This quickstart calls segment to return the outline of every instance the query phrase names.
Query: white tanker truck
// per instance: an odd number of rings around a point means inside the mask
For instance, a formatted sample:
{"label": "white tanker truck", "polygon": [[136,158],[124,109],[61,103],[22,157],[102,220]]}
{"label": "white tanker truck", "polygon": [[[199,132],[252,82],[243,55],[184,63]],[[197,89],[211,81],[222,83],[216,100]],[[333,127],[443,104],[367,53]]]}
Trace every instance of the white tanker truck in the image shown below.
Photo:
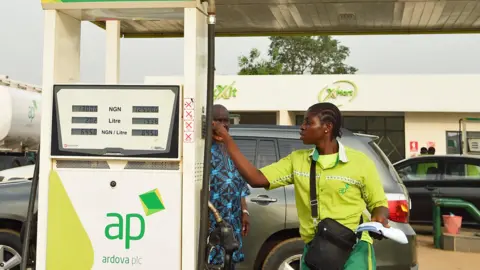
{"label": "white tanker truck", "polygon": [[38,148],[40,139],[41,103],[41,88],[37,86],[8,79],[8,76],[0,75],[0,170],[26,165],[34,162],[34,157]]}

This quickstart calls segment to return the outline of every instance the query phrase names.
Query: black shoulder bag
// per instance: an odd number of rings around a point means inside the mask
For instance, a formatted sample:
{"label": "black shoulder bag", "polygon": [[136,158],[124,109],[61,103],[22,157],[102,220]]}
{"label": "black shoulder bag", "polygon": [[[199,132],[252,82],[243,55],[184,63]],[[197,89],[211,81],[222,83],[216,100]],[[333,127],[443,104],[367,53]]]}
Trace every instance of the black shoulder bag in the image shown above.
{"label": "black shoulder bag", "polygon": [[[318,203],[316,195],[316,161],[312,159],[310,170],[310,195],[311,213],[316,229],[316,233],[312,241],[308,244],[309,247],[304,259],[307,266],[312,270],[343,270],[345,264],[357,241],[357,235],[350,229],[330,218],[326,218],[317,224],[318,214]],[[359,222],[362,223],[362,217]]]}

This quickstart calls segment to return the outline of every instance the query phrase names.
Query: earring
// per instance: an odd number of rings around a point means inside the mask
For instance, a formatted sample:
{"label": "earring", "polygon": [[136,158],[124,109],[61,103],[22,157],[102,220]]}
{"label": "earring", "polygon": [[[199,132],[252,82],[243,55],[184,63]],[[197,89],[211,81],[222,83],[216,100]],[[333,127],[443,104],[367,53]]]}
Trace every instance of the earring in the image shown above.
{"label": "earring", "polygon": [[326,131],[325,129],[325,133],[328,133],[327,129]]}

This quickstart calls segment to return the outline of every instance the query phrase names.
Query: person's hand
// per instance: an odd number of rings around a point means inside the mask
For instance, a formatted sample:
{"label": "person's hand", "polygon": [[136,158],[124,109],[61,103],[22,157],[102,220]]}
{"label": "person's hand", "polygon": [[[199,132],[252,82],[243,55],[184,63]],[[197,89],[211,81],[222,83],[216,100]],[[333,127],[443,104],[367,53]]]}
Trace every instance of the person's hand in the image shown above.
{"label": "person's hand", "polygon": [[388,223],[388,219],[385,217],[380,215],[378,216],[373,216],[371,220],[373,222],[378,222],[382,224],[385,228],[390,228],[390,227]]}
{"label": "person's hand", "polygon": [[[375,216],[373,217],[372,218],[372,222],[378,222],[382,224],[384,228],[390,228],[390,225],[388,225],[388,219],[383,216]],[[368,233],[373,239],[377,240],[381,240],[385,238],[382,234],[374,233],[370,232]]]}
{"label": "person's hand", "polygon": [[227,129],[225,128],[223,124],[217,122],[213,122],[212,124],[213,134],[213,139],[220,142],[229,136]]}
{"label": "person's hand", "polygon": [[249,232],[250,228],[249,217],[246,213],[243,213],[242,216],[242,236],[247,236]]}
{"label": "person's hand", "polygon": [[[382,224],[385,228],[389,228],[390,227],[388,223],[388,219],[381,215],[377,216],[373,216],[371,220],[373,222],[378,222]],[[377,240],[381,240],[384,239],[384,236],[380,234],[374,233],[369,232],[369,235],[373,238]]]}

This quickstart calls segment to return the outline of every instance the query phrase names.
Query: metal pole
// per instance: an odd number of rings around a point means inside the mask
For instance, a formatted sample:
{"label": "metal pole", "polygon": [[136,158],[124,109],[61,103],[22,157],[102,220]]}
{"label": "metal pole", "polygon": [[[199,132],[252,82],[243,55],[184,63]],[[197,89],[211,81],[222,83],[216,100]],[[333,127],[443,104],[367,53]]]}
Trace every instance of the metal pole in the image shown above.
{"label": "metal pole", "polygon": [[215,10],[215,0],[208,0],[208,53],[207,76],[206,124],[206,131],[204,157],[203,176],[200,204],[200,219],[198,260],[197,263],[197,270],[201,270],[205,269],[208,256],[206,248],[207,244],[209,217],[208,212],[208,205],[210,193],[209,190],[211,162],[212,131],[213,113],[213,95],[214,87],[215,65],[215,25],[216,21]]}
{"label": "metal pole", "polygon": [[467,119],[464,119],[462,123],[462,150],[461,154],[468,154],[468,146],[467,129]]}
{"label": "metal pole", "polygon": [[460,151],[460,155],[464,154],[463,153],[463,144],[462,140],[463,136],[462,125],[462,119],[459,119],[459,123],[458,138],[459,145]]}
{"label": "metal pole", "polygon": [[[37,154],[36,158],[36,162],[34,170],[34,173],[31,185],[30,197],[29,202],[27,213],[27,219],[24,225],[25,227],[23,239],[22,256],[21,270],[26,270],[28,259],[29,250],[30,244],[30,237],[32,220],[34,215],[34,208],[36,201],[36,197],[38,188],[39,178],[39,170],[40,162],[39,157],[41,155]],[[38,149],[38,153],[40,152],[40,146]]]}
{"label": "metal pole", "polygon": [[440,216],[441,216],[440,206],[438,205],[434,202],[434,209],[433,213],[434,219],[433,218],[434,232],[434,244],[435,248],[439,249],[440,248],[441,228],[441,220]]}

